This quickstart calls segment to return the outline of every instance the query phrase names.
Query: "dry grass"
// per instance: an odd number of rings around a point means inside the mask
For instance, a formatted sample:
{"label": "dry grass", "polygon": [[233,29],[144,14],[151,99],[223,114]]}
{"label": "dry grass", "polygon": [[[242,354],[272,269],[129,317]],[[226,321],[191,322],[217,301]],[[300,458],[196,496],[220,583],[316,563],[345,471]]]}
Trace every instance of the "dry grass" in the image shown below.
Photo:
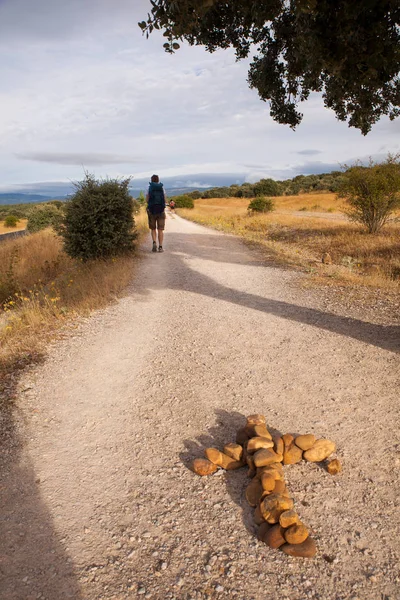
{"label": "dry grass", "polygon": [[[336,217],[316,218],[283,213],[254,216],[248,216],[246,209],[249,200],[237,199],[196,200],[194,210],[180,209],[178,213],[187,218],[222,231],[233,233],[265,248],[274,259],[292,267],[300,267],[313,274],[319,282],[331,280],[352,285],[359,285],[396,290],[400,289],[400,224],[394,224],[386,227],[379,235],[369,235],[356,225]],[[322,265],[321,258],[326,251],[332,256],[333,265]],[[310,203],[317,195],[307,195]],[[306,202],[303,194],[302,203]],[[323,196],[333,196],[331,193]]]}
{"label": "dry grass", "polygon": [[14,227],[7,227],[4,225],[4,221],[0,221],[0,234],[8,233],[16,231],[18,231],[26,229],[27,221],[27,219],[20,219],[16,226]]}
{"label": "dry grass", "polygon": [[[23,238],[3,242],[0,246],[0,305],[2,309],[0,316],[0,378],[17,366],[42,352],[46,343],[62,325],[72,318],[80,315],[87,314],[92,310],[106,305],[120,295],[131,280],[135,261],[134,254],[128,255],[106,260],[83,263],[69,258],[63,250],[61,239],[49,229]],[[145,231],[145,214],[141,213],[136,219],[139,236]]]}

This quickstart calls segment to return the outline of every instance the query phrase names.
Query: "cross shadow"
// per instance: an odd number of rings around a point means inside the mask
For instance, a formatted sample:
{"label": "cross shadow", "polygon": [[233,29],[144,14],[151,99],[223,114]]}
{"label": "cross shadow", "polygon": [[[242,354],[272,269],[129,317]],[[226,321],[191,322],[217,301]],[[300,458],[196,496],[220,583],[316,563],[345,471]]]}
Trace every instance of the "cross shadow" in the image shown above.
{"label": "cross shadow", "polygon": [[51,515],[41,496],[40,486],[32,463],[22,451],[23,445],[15,420],[16,410],[13,401],[15,397],[18,378],[14,372],[13,376],[0,376],[0,419],[1,425],[0,448],[0,504],[1,508],[0,523],[0,600],[25,600],[42,597],[51,600],[63,600],[69,598],[73,600],[80,600],[81,596],[73,565],[55,530]]}

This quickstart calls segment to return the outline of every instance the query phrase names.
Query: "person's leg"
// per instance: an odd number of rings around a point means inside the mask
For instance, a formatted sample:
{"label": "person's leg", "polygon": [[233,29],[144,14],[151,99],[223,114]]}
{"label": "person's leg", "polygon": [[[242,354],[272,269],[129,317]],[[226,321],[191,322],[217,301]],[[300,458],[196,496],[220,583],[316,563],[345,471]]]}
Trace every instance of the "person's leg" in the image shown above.
{"label": "person's leg", "polygon": [[158,236],[159,250],[161,249],[162,250],[164,235],[165,222],[166,218],[165,212],[158,216],[157,220]]}
{"label": "person's leg", "polygon": [[158,232],[158,238],[159,246],[163,247],[164,231],[159,229]]}
{"label": "person's leg", "polygon": [[157,234],[156,229],[151,229],[151,235],[153,243],[156,243],[157,239]]}

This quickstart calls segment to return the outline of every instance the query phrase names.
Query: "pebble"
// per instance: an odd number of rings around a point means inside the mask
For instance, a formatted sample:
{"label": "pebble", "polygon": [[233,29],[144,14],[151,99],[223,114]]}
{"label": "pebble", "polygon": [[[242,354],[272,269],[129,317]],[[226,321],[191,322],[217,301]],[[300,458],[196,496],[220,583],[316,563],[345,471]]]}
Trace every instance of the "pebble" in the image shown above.
{"label": "pebble", "polygon": [[222,585],[218,584],[215,588],[215,591],[218,593],[222,593],[224,591],[224,587]]}
{"label": "pebble", "polygon": [[144,595],[146,593],[146,589],[144,587],[140,587],[138,590],[138,594],[140,595]]}

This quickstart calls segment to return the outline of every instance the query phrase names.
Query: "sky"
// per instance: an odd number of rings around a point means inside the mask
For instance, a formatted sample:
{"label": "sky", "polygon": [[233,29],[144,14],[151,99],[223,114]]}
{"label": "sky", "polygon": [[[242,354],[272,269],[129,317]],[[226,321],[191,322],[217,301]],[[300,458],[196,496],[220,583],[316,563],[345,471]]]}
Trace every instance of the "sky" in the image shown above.
{"label": "sky", "polygon": [[368,156],[383,157],[389,152],[399,151],[400,121],[381,120],[366,137],[337,120],[332,112],[324,108],[321,96],[315,93],[302,107],[304,121],[294,132],[287,126],[275,124],[269,115],[268,107],[247,84],[248,61],[235,62],[234,52],[227,50],[209,54],[203,48],[184,46],[174,55],[165,54],[162,47],[163,39],[157,32],[147,41],[136,23],[146,18],[151,3],[147,0],[0,0],[0,191],[8,191],[42,182],[61,182],[81,179],[85,168],[99,177],[131,176],[135,178],[146,178],[156,171],[161,177],[180,176],[195,184],[197,174],[232,173],[232,184],[240,173],[245,180],[255,181],[263,177],[288,178],[300,173],[326,172]]}

